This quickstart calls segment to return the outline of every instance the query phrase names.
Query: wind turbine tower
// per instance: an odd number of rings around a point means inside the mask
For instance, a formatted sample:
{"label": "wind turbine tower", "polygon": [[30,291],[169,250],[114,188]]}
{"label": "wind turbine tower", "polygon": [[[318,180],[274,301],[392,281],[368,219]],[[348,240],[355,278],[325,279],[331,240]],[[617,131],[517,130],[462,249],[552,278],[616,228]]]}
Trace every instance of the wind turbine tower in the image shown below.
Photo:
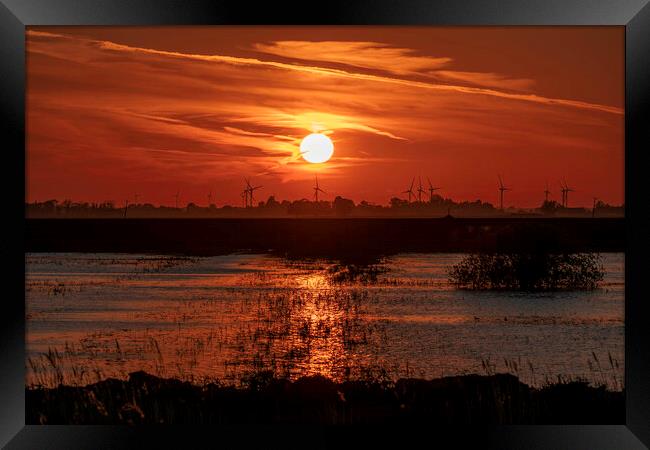
{"label": "wind turbine tower", "polygon": [[504,208],[503,204],[503,200],[504,192],[510,190],[511,190],[511,188],[504,186],[501,176],[500,175],[498,176],[499,180],[499,184],[500,202],[500,209],[503,210]]}
{"label": "wind turbine tower", "polygon": [[319,201],[319,192],[322,192],[323,194],[327,193],[319,187],[318,179],[316,175],[315,182],[315,186],[313,187],[314,193],[314,198],[316,203],[320,202]]}
{"label": "wind turbine tower", "polygon": [[413,194],[413,188],[415,177],[412,180],[410,187],[406,190],[401,193],[406,194],[408,194],[408,203],[411,203],[411,199]]}
{"label": "wind turbine tower", "polygon": [[429,189],[429,203],[432,203],[432,199],[433,193],[437,190],[442,189],[439,187],[434,187],[431,182],[428,176],[427,179],[429,186],[428,191]]}
{"label": "wind turbine tower", "polygon": [[545,197],[545,204],[546,202],[547,204],[550,193],[551,193],[549,189],[548,182],[546,183],[546,187],[544,191]]}
{"label": "wind turbine tower", "polygon": [[563,205],[567,208],[569,207],[568,202],[568,196],[569,192],[575,192],[575,190],[569,187],[565,180],[564,184],[565,196],[564,202],[565,200],[565,205]]}
{"label": "wind turbine tower", "polygon": [[422,201],[422,193],[426,192],[425,191],[423,188],[422,184],[421,177],[418,177],[419,182],[417,191],[418,193],[418,202],[421,203]]}
{"label": "wind turbine tower", "polygon": [[247,193],[246,200],[246,207],[253,207],[254,193],[255,190],[262,188],[262,186],[252,186],[249,181],[248,179],[245,179],[247,185],[245,191]]}
{"label": "wind turbine tower", "polygon": [[244,204],[244,206],[245,208],[248,204],[248,188],[245,188],[241,193],[242,200]]}

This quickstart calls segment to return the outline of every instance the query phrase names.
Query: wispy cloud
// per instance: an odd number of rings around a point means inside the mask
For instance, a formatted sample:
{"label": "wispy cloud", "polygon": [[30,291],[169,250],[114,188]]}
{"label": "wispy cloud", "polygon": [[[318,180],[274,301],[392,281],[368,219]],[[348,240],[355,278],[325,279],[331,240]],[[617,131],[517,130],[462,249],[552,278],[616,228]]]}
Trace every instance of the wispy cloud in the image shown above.
{"label": "wispy cloud", "polygon": [[459,71],[447,69],[454,61],[450,56],[439,57],[420,55],[413,49],[397,47],[381,42],[333,41],[275,41],[270,43],[255,43],[252,48],[262,53],[310,62],[319,62],[374,70],[395,75],[428,77],[448,82],[461,82],[476,86],[515,91],[529,91],[535,85],[535,81],[531,79],[513,78],[499,73]]}
{"label": "wispy cloud", "polygon": [[348,78],[402,85],[416,88],[459,92],[457,93],[486,95],[504,98],[510,100],[525,101],[546,104],[588,109],[617,114],[624,114],[621,108],[568,99],[549,98],[533,94],[515,94],[492,89],[430,83],[370,74],[358,73],[335,69],[313,66],[305,66],[280,62],[220,55],[203,55],[172,52],[128,46],[105,41],[98,42],[101,48],[109,50],[131,52],[137,52],[191,59],[240,65],[257,65],[273,67],[280,69],[305,72],[328,76]]}
{"label": "wispy cloud", "polygon": [[375,42],[339,41],[277,41],[270,43],[258,43],[253,46],[256,50],[263,53],[295,59],[333,63],[369,69],[375,69],[399,75],[406,75],[435,69],[445,66],[451,62],[453,58],[447,57],[419,56],[413,49],[395,47],[388,44]]}
{"label": "wispy cloud", "polygon": [[[624,114],[621,108],[570,99],[550,98],[533,94],[516,94],[492,89],[424,82],[378,75],[352,72],[337,69],[314,66],[308,66],[272,61],[223,55],[209,55],[174,52],[124,45],[108,41],[92,40],[86,41],[96,43],[101,49],[122,52],[131,52],[205,61],[239,65],[264,66],[287,70],[304,72],[326,76],[349,78],[408,86],[416,88],[446,91],[450,91],[467,94],[489,95],[510,100],[523,101],[554,105],[588,109],[617,114]],[[61,34],[56,37],[66,37]]]}
{"label": "wispy cloud", "polygon": [[536,80],[519,78],[512,78],[501,74],[493,73],[459,71],[445,70],[439,70],[432,73],[432,76],[457,82],[459,81],[479,86],[518,91],[528,91],[533,88]]}

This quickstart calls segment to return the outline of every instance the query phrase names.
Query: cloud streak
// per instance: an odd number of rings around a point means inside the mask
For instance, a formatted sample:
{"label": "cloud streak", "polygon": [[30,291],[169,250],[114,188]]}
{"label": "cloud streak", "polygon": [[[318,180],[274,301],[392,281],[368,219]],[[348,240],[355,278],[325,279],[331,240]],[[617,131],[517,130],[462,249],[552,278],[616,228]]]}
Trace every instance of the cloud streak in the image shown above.
{"label": "cloud streak", "polygon": [[455,81],[459,81],[481,86],[518,91],[527,91],[534,87],[535,81],[531,79],[524,79],[510,78],[500,74],[492,73],[473,72],[445,70],[437,70],[431,75],[444,79]]}
{"label": "cloud streak", "polygon": [[[303,65],[224,55],[209,55],[175,52],[123,45],[108,41],[92,40],[86,40],[96,44],[102,49],[118,52],[137,53],[210,62],[250,66],[261,66],[333,77],[347,78],[393,84],[421,89],[447,91],[467,94],[491,96],[516,101],[532,102],[542,104],[594,110],[614,114],[624,114],[621,108],[582,101],[556,98],[550,98],[533,94],[519,94],[504,92],[494,89],[455,85],[433,83],[369,74],[352,72],[339,69]],[[63,34],[55,37],[66,38]],[[50,37],[54,37],[54,33],[48,33]]]}
{"label": "cloud streak", "polygon": [[294,59],[334,63],[368,69],[375,69],[390,72],[397,75],[406,75],[439,68],[448,65],[453,58],[445,57],[417,56],[412,49],[394,47],[384,43],[374,42],[344,41],[276,41],[268,44],[258,43],[252,47],[257,51],[268,54]]}

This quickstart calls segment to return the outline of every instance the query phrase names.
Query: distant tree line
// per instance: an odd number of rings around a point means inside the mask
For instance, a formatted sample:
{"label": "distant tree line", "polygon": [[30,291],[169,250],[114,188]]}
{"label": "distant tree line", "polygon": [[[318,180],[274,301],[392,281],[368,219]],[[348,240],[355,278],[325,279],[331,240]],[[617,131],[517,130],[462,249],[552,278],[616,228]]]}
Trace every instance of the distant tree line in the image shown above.
{"label": "distant tree line", "polygon": [[303,199],[290,201],[286,200],[278,201],[274,195],[252,207],[225,205],[219,208],[213,203],[204,207],[192,202],[183,207],[157,206],[150,203],[125,203],[118,205],[113,201],[95,202],[74,202],[68,199],[60,202],[53,199],[41,202],[26,203],[26,216],[34,218],[59,217],[142,217],[295,217],[299,216],[364,217],[416,216],[433,217],[451,216],[458,217],[484,217],[525,215],[536,216],[594,216],[623,216],[624,206],[613,206],[600,201],[594,203],[594,208],[567,208],[554,201],[546,201],[537,209],[520,209],[512,207],[501,210],[490,203],[479,200],[457,202],[439,195],[433,195],[429,201],[409,201],[395,197],[391,198],[388,206],[377,205],[364,200],[358,203],[350,199],[338,196],[332,201]]}

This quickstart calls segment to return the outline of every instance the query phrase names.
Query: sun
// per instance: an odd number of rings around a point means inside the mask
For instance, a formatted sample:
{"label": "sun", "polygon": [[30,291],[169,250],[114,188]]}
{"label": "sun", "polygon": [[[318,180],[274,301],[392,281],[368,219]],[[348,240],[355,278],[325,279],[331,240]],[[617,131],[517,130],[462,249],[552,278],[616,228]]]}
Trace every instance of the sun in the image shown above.
{"label": "sun", "polygon": [[327,161],[332,157],[334,150],[334,145],[330,138],[323,134],[319,133],[312,133],[305,137],[300,144],[301,157],[310,163],[323,163]]}

